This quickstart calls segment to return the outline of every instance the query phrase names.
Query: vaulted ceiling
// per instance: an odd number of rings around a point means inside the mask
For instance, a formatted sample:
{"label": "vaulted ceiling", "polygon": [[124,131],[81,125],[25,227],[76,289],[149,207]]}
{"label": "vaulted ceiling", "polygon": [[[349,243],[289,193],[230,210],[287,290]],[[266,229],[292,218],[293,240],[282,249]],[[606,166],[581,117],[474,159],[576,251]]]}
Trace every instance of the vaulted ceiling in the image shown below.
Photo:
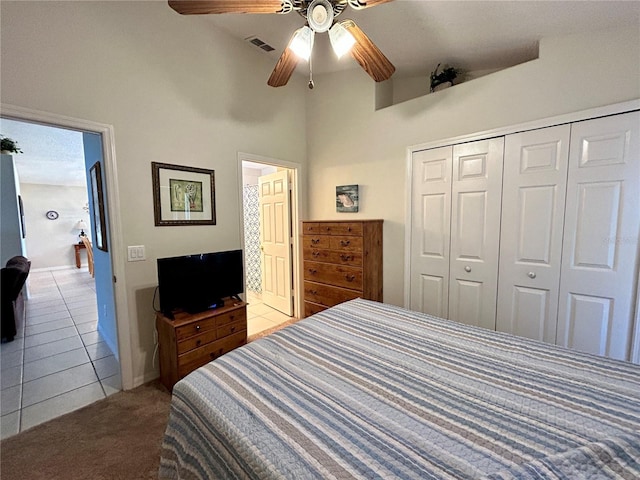
{"label": "vaulted ceiling", "polygon": [[[339,19],[353,19],[376,44],[396,67],[396,76],[428,75],[438,63],[453,65],[467,71],[494,70],[504,68],[536,58],[538,41],[542,38],[617,28],[640,27],[640,1],[444,1],[397,0],[358,11],[347,8]],[[274,64],[286,46],[294,30],[304,24],[304,18],[293,12],[285,15],[269,14],[234,14],[204,15],[207,21],[240,39],[257,37],[275,48],[273,52],[263,54],[273,57]],[[318,34],[316,38],[313,56],[313,72],[317,74],[359,67],[349,55],[337,60],[332,51],[326,34]],[[308,69],[307,62],[301,62],[297,71],[306,75]]]}

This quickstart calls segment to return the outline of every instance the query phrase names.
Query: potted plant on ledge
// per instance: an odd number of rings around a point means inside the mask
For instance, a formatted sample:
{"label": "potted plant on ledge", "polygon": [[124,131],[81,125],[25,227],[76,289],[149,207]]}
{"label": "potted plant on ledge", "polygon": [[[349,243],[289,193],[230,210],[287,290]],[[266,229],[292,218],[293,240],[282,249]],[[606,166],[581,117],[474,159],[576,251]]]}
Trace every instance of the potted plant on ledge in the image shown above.
{"label": "potted plant on ledge", "polygon": [[441,66],[438,64],[436,68],[430,75],[430,92],[434,92],[437,87],[445,83],[449,83],[451,87],[454,85],[454,81],[457,77],[460,72],[458,69],[451,67],[447,67],[443,69],[439,74],[437,69]]}
{"label": "potted plant on ledge", "polygon": [[17,142],[10,138],[0,135],[0,150],[2,154],[24,153],[19,147]]}

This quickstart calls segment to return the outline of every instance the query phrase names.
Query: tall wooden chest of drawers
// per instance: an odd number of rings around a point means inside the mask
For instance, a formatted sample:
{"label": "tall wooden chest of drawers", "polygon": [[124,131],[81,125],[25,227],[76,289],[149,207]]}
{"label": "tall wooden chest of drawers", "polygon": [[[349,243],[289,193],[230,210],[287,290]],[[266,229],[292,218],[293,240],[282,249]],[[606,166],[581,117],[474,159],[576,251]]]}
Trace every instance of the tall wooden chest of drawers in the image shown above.
{"label": "tall wooden chest of drawers", "polygon": [[364,220],[362,221],[303,221],[303,261],[304,297],[304,314],[308,316],[345,301],[360,297],[381,302],[383,297],[382,240],[382,230],[383,220]]}
{"label": "tall wooden chest of drawers", "polygon": [[247,336],[247,324],[246,303],[228,299],[223,307],[194,314],[184,312],[176,313],[172,320],[159,313],[155,316],[158,335],[160,366],[160,377],[163,384],[170,390],[176,382],[197,368],[238,347],[246,344]]}

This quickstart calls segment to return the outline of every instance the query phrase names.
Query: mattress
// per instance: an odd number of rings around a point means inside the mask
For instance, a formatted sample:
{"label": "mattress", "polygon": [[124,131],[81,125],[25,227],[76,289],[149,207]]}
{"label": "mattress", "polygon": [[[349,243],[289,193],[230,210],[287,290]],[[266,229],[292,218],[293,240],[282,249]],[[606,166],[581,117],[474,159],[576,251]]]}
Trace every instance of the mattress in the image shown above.
{"label": "mattress", "polygon": [[357,299],[331,308],[238,349],[191,373],[174,386],[169,420],[162,446],[160,477],[178,479],[375,479],[640,478],[640,365],[589,355],[497,332],[485,330],[380,303]]}

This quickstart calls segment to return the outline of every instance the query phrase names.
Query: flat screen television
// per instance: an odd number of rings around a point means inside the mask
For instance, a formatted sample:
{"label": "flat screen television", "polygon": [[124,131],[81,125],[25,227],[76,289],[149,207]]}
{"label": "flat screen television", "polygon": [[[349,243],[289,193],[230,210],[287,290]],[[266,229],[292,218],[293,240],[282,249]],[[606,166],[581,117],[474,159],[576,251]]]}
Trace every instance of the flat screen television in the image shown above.
{"label": "flat screen television", "polygon": [[232,250],[230,251],[216,252],[157,259],[159,295],[160,299],[160,309],[165,316],[172,318],[175,310],[184,310],[190,313],[196,313],[222,305],[225,298],[230,297],[235,297],[244,292],[244,278],[242,250]]}

